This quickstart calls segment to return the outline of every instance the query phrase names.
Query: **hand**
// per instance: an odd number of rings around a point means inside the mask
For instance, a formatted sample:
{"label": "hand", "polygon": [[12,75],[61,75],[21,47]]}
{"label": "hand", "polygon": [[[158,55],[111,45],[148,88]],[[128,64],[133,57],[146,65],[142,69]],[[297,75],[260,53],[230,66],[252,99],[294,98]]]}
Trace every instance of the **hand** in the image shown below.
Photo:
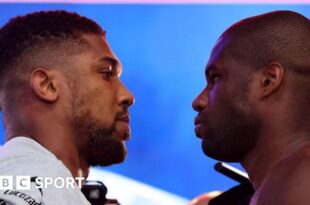
{"label": "hand", "polygon": [[106,205],[120,205],[118,201],[114,199],[107,199],[107,201],[103,204]]}
{"label": "hand", "polygon": [[189,204],[190,205],[208,205],[210,200],[216,197],[222,193],[223,192],[217,191],[211,191],[213,192],[208,192],[200,195],[193,199]]}

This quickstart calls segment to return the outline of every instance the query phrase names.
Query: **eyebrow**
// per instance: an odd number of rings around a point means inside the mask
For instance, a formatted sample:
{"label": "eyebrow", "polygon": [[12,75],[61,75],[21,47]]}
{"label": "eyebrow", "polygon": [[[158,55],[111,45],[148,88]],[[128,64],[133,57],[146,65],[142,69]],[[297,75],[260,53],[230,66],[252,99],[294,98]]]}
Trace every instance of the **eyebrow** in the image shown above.
{"label": "eyebrow", "polygon": [[210,71],[211,72],[215,70],[217,70],[217,69],[215,65],[209,65],[211,66],[207,66],[205,70],[205,75],[207,79],[210,75]]}
{"label": "eyebrow", "polygon": [[118,60],[115,59],[107,56],[101,58],[100,57],[99,62],[106,62],[106,61],[110,62],[113,66],[113,67],[117,67],[119,64]]}
{"label": "eyebrow", "polygon": [[100,57],[99,62],[104,63],[102,62],[107,62],[111,63],[112,67],[112,68],[115,72],[118,75],[116,76],[120,76],[122,72],[122,67],[119,61],[114,58],[106,56],[101,58]]}

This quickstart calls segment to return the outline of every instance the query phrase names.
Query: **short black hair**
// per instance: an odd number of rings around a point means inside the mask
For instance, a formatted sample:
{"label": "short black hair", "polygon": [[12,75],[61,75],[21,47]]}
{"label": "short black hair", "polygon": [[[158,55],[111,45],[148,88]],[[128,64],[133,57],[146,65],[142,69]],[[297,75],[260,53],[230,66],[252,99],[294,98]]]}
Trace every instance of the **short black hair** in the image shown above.
{"label": "short black hair", "polygon": [[6,77],[9,73],[23,72],[23,70],[16,70],[16,68],[25,63],[25,59],[35,59],[37,55],[43,52],[44,49],[47,54],[50,47],[58,48],[56,46],[62,44],[65,42],[72,41],[79,42],[81,34],[90,34],[105,35],[105,31],[94,21],[75,13],[62,10],[56,10],[54,11],[43,11],[31,13],[26,15],[13,18],[1,28],[0,33],[0,90],[2,90],[8,80]]}

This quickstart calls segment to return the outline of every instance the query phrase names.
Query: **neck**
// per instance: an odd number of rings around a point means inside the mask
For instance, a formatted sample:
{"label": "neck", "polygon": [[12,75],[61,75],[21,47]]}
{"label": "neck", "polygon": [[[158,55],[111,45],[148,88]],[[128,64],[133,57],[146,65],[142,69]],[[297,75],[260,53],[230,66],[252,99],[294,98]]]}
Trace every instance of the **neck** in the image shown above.
{"label": "neck", "polygon": [[89,173],[89,166],[86,162],[79,154],[79,153],[74,144],[70,144],[66,143],[66,146],[61,146],[62,148],[57,144],[57,147],[48,145],[41,144],[54,154],[57,158],[63,162],[65,166],[69,169],[71,173],[74,178],[78,177],[82,177],[87,178]]}
{"label": "neck", "polygon": [[23,99],[24,102],[18,107],[13,107],[8,104],[2,107],[3,122],[6,134],[6,141],[16,136],[27,136],[35,140],[48,150],[54,154],[57,158],[63,162],[65,166],[69,169],[73,177],[87,177],[89,172],[89,165],[81,155],[76,144],[77,139],[72,130],[73,129],[68,118],[73,113],[66,112],[67,109],[63,103],[58,102],[51,105],[38,101],[36,97],[33,98],[31,93],[31,97]]}
{"label": "neck", "polygon": [[[62,161],[69,170],[74,178],[78,177],[82,177],[87,178],[89,171],[89,165],[80,154],[74,141],[72,134],[74,132],[67,131],[63,127],[65,125],[57,125],[51,120],[48,126],[44,126],[44,124],[37,123],[33,123],[34,125],[39,124],[40,126],[35,127],[28,124],[27,129],[23,129],[23,126],[16,126],[21,124],[19,123],[5,123],[6,141],[7,141],[17,136],[25,136],[33,139],[55,155],[58,159]],[[46,122],[46,120],[42,120],[41,122]]]}
{"label": "neck", "polygon": [[242,165],[248,173],[251,181],[255,189],[258,190],[264,180],[276,165],[286,158],[294,153],[306,144],[309,144],[309,132],[303,132],[295,133],[291,130],[284,126],[280,126],[282,127],[276,128],[266,127],[263,131],[261,136],[259,136],[259,140],[254,149],[243,159],[241,163]]}

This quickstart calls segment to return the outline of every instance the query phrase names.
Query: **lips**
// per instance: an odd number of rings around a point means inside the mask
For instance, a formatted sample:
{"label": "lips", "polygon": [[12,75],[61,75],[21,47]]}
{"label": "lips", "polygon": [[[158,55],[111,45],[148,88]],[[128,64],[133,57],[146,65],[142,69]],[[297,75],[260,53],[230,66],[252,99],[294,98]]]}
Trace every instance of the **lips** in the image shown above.
{"label": "lips", "polygon": [[118,123],[116,124],[116,128],[118,131],[122,140],[126,141],[130,139],[130,133],[131,133],[129,124],[130,120],[130,118],[128,112],[126,112],[126,114],[121,115],[117,116],[116,120]]}
{"label": "lips", "polygon": [[124,122],[128,124],[129,124],[130,120],[130,118],[128,114],[127,114],[123,116],[122,116],[117,119],[119,121]]}
{"label": "lips", "polygon": [[195,126],[199,125],[201,122],[201,120],[197,117],[199,116],[195,117],[194,122]]}
{"label": "lips", "polygon": [[196,116],[194,120],[195,128],[194,130],[196,135],[198,138],[202,138],[200,131],[201,131],[200,128],[201,130],[202,123],[201,119],[198,117],[200,116]]}

